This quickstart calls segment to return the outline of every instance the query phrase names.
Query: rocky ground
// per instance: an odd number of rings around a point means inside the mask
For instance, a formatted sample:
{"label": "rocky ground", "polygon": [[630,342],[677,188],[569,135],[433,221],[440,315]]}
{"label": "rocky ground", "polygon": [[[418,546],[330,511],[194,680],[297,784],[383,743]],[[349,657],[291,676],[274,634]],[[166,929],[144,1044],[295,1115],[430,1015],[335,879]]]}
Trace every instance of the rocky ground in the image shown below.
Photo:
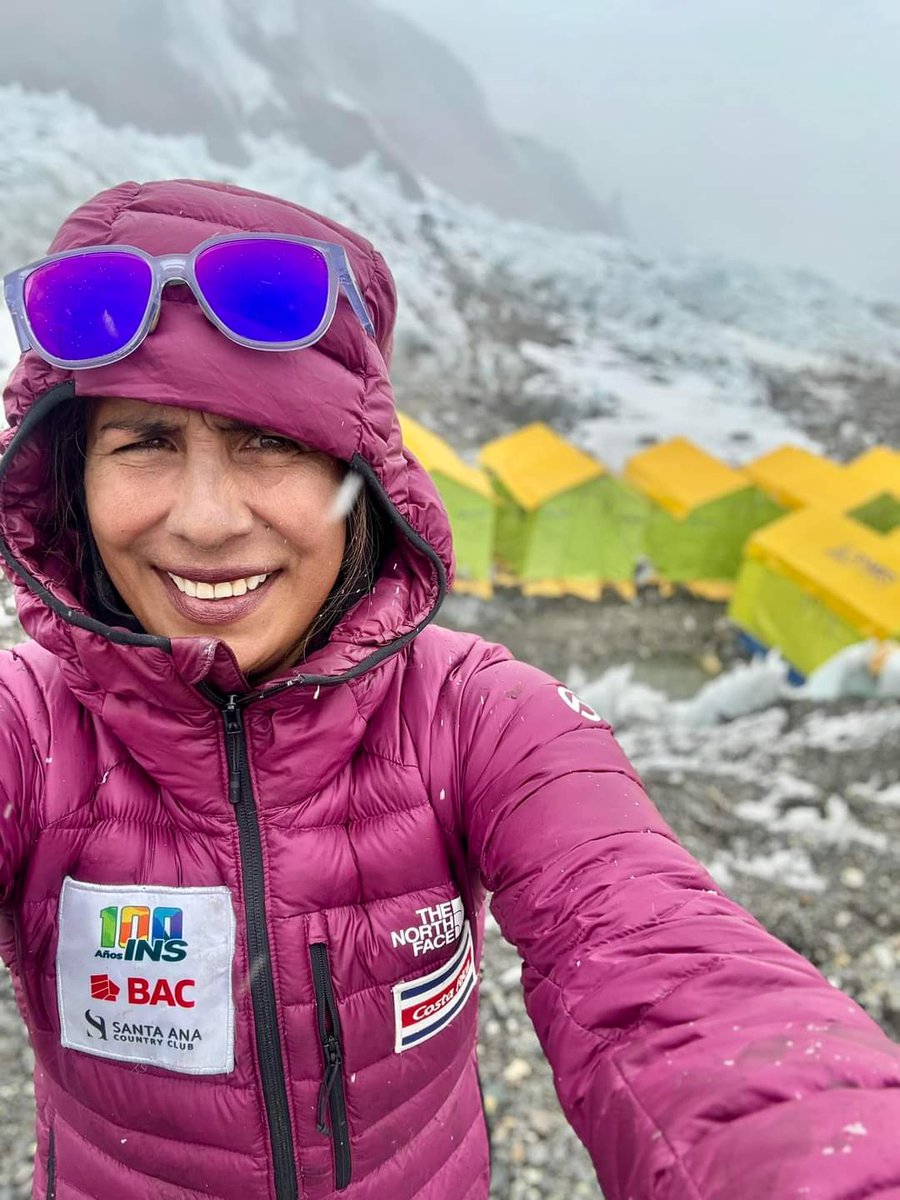
{"label": "rocky ground", "polygon": [[[900,884],[895,867],[900,817],[900,703],[843,703],[827,706],[780,701],[754,714],[708,729],[646,715],[633,703],[619,733],[662,811],[690,849],[707,864],[721,885],[780,936],[813,960],[828,977],[859,999],[893,1036],[900,1037]],[[491,604],[455,597],[446,608],[443,621],[507,643],[514,652],[578,686],[620,663],[635,664],[634,678],[679,697],[688,695],[737,657],[737,646],[719,607],[678,595],[664,601],[650,591],[632,605],[611,598],[596,606],[580,602],[529,600],[507,593]],[[550,1075],[520,1001],[518,958],[489,921],[481,999],[483,1081],[494,1146],[494,1196],[499,1200],[569,1200],[600,1195],[588,1158],[558,1111]],[[29,1194],[32,1107],[27,1046],[4,979],[0,984],[0,1200],[21,1200]]]}
{"label": "rocky ground", "polygon": [[[895,868],[900,828],[900,703],[817,705],[783,701],[752,715],[710,729],[643,719],[634,711],[619,729],[620,739],[640,770],[652,797],[683,841],[729,893],[867,1008],[892,1036],[900,1039],[900,882]],[[705,677],[734,661],[739,649],[720,607],[679,596],[664,601],[649,591],[635,604],[532,601],[510,595],[502,606],[455,599],[447,612],[448,622],[480,631],[577,686],[621,662],[635,663],[635,676],[676,696],[692,693]],[[549,1072],[520,1003],[517,956],[494,928],[488,931],[482,992],[482,1072],[494,1136],[494,1197],[505,1200],[553,1200],[600,1195],[588,1158],[558,1112]]]}

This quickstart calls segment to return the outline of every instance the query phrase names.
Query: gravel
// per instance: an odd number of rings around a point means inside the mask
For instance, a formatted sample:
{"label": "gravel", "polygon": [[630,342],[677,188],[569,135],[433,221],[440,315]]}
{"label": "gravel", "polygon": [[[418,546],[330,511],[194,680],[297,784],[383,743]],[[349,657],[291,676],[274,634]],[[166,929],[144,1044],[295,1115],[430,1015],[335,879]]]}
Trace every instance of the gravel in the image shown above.
{"label": "gravel", "polygon": [[[779,936],[814,961],[827,976],[861,1002],[894,1038],[900,1036],[900,890],[895,851],[900,837],[900,704],[840,703],[826,707],[783,701],[758,713],[711,729],[635,721],[618,732],[655,800],[686,845],[709,867],[721,885]],[[491,604],[462,597],[451,597],[441,619],[453,627],[475,629],[563,679],[596,677],[615,663],[635,663],[636,677],[675,696],[688,694],[737,656],[737,645],[719,606],[676,595],[664,601],[649,591],[631,605],[612,598],[593,605],[573,600],[547,601],[503,593]],[[549,1070],[521,1002],[519,958],[488,919],[481,997],[481,1071],[493,1143],[493,1200],[570,1200],[601,1196],[589,1159],[559,1111]],[[0,975],[0,1200],[21,1200],[30,1195],[33,1108],[29,1052],[5,976]]]}

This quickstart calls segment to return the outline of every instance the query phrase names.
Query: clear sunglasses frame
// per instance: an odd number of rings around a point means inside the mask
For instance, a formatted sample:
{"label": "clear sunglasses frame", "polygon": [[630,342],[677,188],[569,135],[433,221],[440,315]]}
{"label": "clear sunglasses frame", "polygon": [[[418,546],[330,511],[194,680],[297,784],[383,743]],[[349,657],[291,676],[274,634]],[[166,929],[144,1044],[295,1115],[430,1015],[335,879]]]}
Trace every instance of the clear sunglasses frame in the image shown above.
{"label": "clear sunglasses frame", "polygon": [[[186,284],[210,323],[234,343],[250,348],[265,351],[281,351],[305,348],[317,342],[327,331],[334,316],[340,290],[344,293],[365,332],[374,338],[374,326],[344,247],[334,243],[297,236],[268,233],[247,232],[214,236],[203,241],[188,254],[151,255],[138,247],[122,244],[89,246],[48,255],[6,275],[3,281],[4,293],[21,351],[33,350],[48,363],[62,369],[76,370],[102,366],[120,360],[135,351],[154,328],[159,315],[163,290],[169,284]],[[196,277],[195,264],[200,255],[210,247],[231,242],[273,240],[313,247],[325,257],[328,273],[328,292],[324,314],[318,328],[302,339],[279,343],[265,342],[240,336],[223,323],[207,302]],[[103,356],[74,361],[57,358],[45,350],[31,328],[25,306],[25,286],[29,277],[42,266],[72,257],[111,252],[127,253],[146,262],[151,270],[151,286],[146,309],[135,334],[122,348]]]}

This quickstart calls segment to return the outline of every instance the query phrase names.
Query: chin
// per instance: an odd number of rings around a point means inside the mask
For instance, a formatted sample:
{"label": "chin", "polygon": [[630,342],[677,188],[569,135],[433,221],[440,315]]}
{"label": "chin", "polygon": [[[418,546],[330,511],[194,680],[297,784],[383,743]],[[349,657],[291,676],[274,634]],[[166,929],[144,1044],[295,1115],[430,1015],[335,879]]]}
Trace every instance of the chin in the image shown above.
{"label": "chin", "polygon": [[223,639],[232,651],[242,673],[249,679],[272,674],[289,664],[291,660],[290,649],[274,650],[268,652],[247,650],[233,644],[225,637]]}

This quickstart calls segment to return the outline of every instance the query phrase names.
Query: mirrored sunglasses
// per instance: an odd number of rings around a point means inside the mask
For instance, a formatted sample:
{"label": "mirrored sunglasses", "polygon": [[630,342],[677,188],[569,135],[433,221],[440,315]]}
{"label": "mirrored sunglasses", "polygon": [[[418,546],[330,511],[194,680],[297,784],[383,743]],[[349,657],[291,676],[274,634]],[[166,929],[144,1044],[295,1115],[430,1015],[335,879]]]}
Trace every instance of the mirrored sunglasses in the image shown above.
{"label": "mirrored sunglasses", "polygon": [[158,321],[163,288],[170,284],[187,284],[210,322],[235,343],[262,351],[286,351],[310,347],[326,333],[335,313],[340,292],[345,295],[365,332],[374,337],[374,326],[344,248],[334,243],[276,234],[242,233],[209,237],[188,254],[151,255],[137,247],[118,245],[89,247],[50,255],[6,275],[3,289],[22,351],[31,349],[52,365],[72,370],[101,366],[124,358],[138,347]]}

